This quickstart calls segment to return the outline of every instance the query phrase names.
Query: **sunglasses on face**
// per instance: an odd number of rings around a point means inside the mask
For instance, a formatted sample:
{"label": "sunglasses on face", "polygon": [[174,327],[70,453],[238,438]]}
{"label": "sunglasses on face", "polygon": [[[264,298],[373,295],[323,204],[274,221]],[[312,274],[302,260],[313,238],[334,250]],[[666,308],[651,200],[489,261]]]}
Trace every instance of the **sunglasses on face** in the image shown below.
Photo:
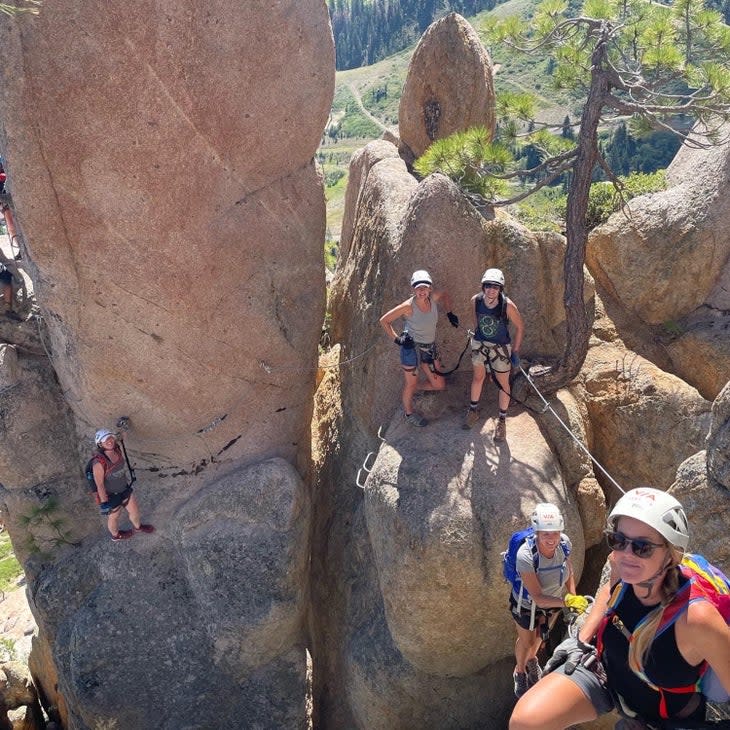
{"label": "sunglasses on face", "polygon": [[482,285],[484,289],[499,289],[501,285],[494,283],[486,283]]}
{"label": "sunglasses on face", "polygon": [[632,553],[639,558],[650,558],[656,548],[664,547],[664,545],[653,543],[647,540],[629,538],[620,532],[606,531],[605,533],[607,543],[610,549],[616,551],[621,552],[625,550],[627,546],[630,546]]}

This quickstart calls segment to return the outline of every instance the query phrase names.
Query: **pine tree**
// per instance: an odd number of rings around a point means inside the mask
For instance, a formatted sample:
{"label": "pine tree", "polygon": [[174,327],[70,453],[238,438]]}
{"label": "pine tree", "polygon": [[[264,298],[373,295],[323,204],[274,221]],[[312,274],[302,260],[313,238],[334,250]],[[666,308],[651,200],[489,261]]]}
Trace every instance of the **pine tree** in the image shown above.
{"label": "pine tree", "polygon": [[[481,185],[477,177],[496,178],[501,184],[510,177],[524,179],[529,175],[541,180],[533,189],[508,198],[486,195],[493,206],[510,205],[567,173],[566,248],[564,264],[566,328],[566,347],[556,366],[537,377],[544,392],[553,392],[575,378],[586,356],[592,321],[583,303],[584,268],[589,192],[597,165],[620,190],[619,182],[598,147],[598,126],[612,116],[630,117],[637,129],[653,129],[672,133],[689,145],[702,148],[714,144],[730,118],[730,31],[717,11],[707,9],[702,0],[680,0],[672,7],[635,0],[586,0],[578,14],[571,14],[566,0],[543,0],[527,24],[513,17],[490,25],[493,41],[542,57],[549,53],[555,60],[553,81],[583,98],[583,108],[574,145],[560,147],[545,137],[545,125],[538,125],[524,143],[540,144],[544,152],[541,164],[529,170],[509,169],[506,161],[485,147],[479,150],[483,161],[468,159],[469,168],[479,171],[469,179],[473,188]],[[522,95],[512,95],[502,107],[513,106],[513,117],[526,123],[532,116],[532,107]],[[679,115],[692,115],[702,131],[695,135],[671,124],[671,120]],[[441,143],[447,151],[449,139],[436,141],[426,153],[435,159]],[[499,125],[500,133],[519,131],[515,121]],[[493,142],[495,149],[505,150],[505,139]],[[493,183],[484,183],[484,190],[499,190]],[[458,159],[460,151],[456,148],[449,159]],[[457,169],[454,180],[464,173]]]}

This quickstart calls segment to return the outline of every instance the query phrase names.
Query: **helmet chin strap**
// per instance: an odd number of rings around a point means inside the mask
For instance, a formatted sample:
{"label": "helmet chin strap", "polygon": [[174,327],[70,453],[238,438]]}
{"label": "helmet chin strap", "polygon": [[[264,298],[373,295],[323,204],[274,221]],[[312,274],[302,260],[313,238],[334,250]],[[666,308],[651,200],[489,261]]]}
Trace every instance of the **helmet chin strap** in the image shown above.
{"label": "helmet chin strap", "polygon": [[640,598],[648,599],[651,594],[654,585],[659,577],[665,574],[672,564],[672,559],[669,557],[666,564],[647,580],[637,583],[636,585],[642,588],[646,588],[646,594]]}

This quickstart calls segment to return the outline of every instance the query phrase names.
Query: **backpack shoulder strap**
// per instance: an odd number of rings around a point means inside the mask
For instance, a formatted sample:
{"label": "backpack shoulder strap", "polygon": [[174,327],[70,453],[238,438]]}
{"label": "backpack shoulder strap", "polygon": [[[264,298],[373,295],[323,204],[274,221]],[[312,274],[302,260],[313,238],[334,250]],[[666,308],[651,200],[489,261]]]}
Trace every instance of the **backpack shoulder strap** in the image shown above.
{"label": "backpack shoulder strap", "polygon": [[92,457],[90,461],[91,467],[93,470],[93,465],[97,462],[101,464],[104,470],[104,476],[108,473],[112,465],[112,464],[108,457],[102,452],[98,452]]}
{"label": "backpack shoulder strap", "polygon": [[538,572],[540,559],[537,543],[536,536],[533,534],[526,537],[525,541],[528,546],[530,550],[532,555],[533,565],[536,573]]}

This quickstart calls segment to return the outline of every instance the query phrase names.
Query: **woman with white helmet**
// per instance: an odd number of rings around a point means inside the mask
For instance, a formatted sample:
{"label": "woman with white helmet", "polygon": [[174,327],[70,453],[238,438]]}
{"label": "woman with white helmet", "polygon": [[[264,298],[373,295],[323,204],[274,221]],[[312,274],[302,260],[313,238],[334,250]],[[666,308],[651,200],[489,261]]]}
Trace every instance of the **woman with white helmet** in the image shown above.
{"label": "woman with white helmet", "polygon": [[584,612],[588,602],[584,596],[575,596],[576,586],[572,563],[570,557],[571,543],[564,531],[564,520],[559,508],[550,503],[541,503],[536,505],[530,521],[535,537],[528,537],[516,551],[516,570],[519,575],[518,586],[513,585],[510,597],[510,610],[516,624],[517,636],[515,647],[516,664],[513,676],[515,696],[520,697],[541,678],[541,671],[537,655],[548,630],[550,617],[566,605]]}
{"label": "woman with white helmet", "polygon": [[[714,605],[709,600],[689,600],[688,578],[678,567],[689,541],[687,518],[681,505],[673,496],[653,488],[639,488],[624,494],[610,514],[606,534],[610,549],[611,580],[603,586],[577,640],[568,640],[553,654],[542,680],[519,700],[510,719],[510,730],[560,730],[616,709],[624,718],[616,727],[633,728],[705,727],[705,697],[696,690],[697,682],[709,666],[726,691],[730,693],[730,629]],[[657,631],[668,605],[682,610],[675,622]],[[600,654],[590,643],[600,635]],[[603,619],[610,605],[609,620]]]}
{"label": "woman with white helmet", "polygon": [[[432,391],[440,391],[446,388],[446,380],[435,371],[442,369],[435,343],[438,314],[437,304],[442,304],[446,311],[447,317],[452,327],[458,327],[459,323],[458,317],[451,311],[453,301],[445,289],[434,289],[432,278],[426,270],[416,270],[411,277],[412,296],[387,312],[380,319],[380,323],[389,338],[400,346],[400,361],[404,377],[402,400],[406,422],[415,426],[427,426],[427,420],[414,412],[413,398],[417,390]],[[401,334],[397,334],[393,326],[394,321],[403,318],[404,326]],[[424,375],[424,380],[419,380],[419,372]]]}
{"label": "woman with white helmet", "polygon": [[[498,417],[493,437],[495,443],[506,439],[506,416],[510,401],[510,386],[509,377],[512,367],[519,365],[519,355],[524,333],[524,323],[517,307],[504,293],[505,278],[501,269],[489,268],[483,273],[481,281],[481,292],[471,298],[474,315],[474,333],[471,343],[473,374],[470,392],[470,402],[465,417],[463,428],[471,429],[479,419],[478,406],[488,369],[499,387],[498,402]],[[510,323],[514,328],[514,341],[511,340],[509,328]]]}
{"label": "woman with white helmet", "polygon": [[[92,472],[101,514],[107,517],[107,526],[113,541],[119,541],[131,538],[136,532],[153,533],[155,528],[151,525],[142,523],[138,504],[131,483],[128,483],[125,467],[125,459],[116,436],[110,429],[102,428],[95,433],[95,441],[97,452],[92,461]],[[122,509],[126,509],[134,530],[119,529],[119,517]]]}

